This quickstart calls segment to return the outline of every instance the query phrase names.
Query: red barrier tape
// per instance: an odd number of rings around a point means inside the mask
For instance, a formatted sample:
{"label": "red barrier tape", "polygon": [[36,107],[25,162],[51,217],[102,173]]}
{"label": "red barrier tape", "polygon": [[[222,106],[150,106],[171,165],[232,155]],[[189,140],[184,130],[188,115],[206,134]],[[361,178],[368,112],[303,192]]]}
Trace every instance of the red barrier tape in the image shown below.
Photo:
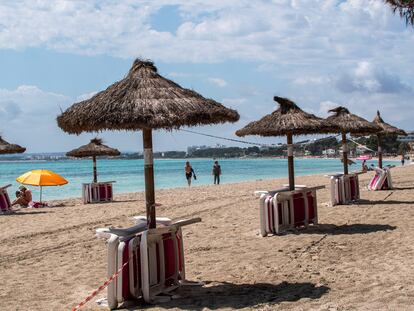
{"label": "red barrier tape", "polygon": [[93,298],[100,292],[108,286],[111,282],[115,280],[129,262],[129,259],[128,261],[124,263],[116,273],[115,273],[97,289],[94,291],[87,297],[75,307],[71,310],[73,311],[77,311]]}

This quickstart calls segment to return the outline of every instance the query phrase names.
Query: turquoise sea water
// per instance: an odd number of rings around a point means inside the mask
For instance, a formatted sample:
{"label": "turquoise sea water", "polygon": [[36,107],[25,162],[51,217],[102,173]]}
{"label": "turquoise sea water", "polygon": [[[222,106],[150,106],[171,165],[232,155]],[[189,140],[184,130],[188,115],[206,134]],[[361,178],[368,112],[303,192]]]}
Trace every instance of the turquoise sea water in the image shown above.
{"label": "turquoise sea water", "polygon": [[[0,161],[0,185],[12,184],[14,186],[9,191],[11,198],[19,185],[14,179],[29,170],[38,169],[48,169],[60,174],[68,180],[70,184],[59,187],[43,187],[44,200],[57,199],[81,196],[81,183],[92,182],[92,161],[88,159],[81,160],[41,161]],[[222,169],[221,183],[227,183],[263,179],[287,177],[287,159],[224,159],[219,161]],[[100,159],[98,163],[98,181],[116,181],[114,188],[114,193],[123,193],[140,191],[144,190],[144,183],[143,160]],[[185,158],[180,160],[155,160],[155,175],[156,189],[182,187],[187,186],[184,171]],[[295,176],[325,173],[334,173],[342,171],[342,163],[337,159],[295,159]],[[190,161],[197,175],[197,180],[192,182],[195,185],[213,184],[211,173],[213,159],[191,159]],[[39,189],[35,187],[29,187],[33,192],[35,198],[39,197]],[[351,171],[360,169],[360,161],[349,168]],[[376,161],[367,161],[368,166],[372,163],[376,164]],[[390,161],[383,164],[392,164]]]}

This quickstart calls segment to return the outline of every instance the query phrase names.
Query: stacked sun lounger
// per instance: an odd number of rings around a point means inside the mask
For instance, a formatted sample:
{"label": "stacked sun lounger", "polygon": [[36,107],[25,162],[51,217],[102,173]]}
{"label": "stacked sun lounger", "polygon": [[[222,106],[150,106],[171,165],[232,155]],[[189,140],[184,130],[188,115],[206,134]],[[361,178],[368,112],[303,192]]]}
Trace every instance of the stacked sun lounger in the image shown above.
{"label": "stacked sun lounger", "polygon": [[378,190],[387,190],[392,189],[392,183],[391,172],[389,168],[380,168],[376,167],[375,170],[375,174],[373,178],[371,180],[368,186],[368,189],[371,190],[377,191]]}
{"label": "stacked sun lounger", "polygon": [[343,174],[331,175],[327,175],[330,177],[331,189],[330,187],[331,193],[331,205],[333,206],[342,204],[346,204],[360,199],[359,182],[358,174],[356,173],[354,174],[349,174],[345,175]]}
{"label": "stacked sun lounger", "polygon": [[13,212],[11,206],[11,202],[6,189],[12,185],[6,185],[8,186],[0,187],[0,214],[8,214]]}
{"label": "stacked sun lounger", "polygon": [[267,234],[280,234],[289,230],[318,224],[317,202],[316,191],[323,188],[323,186],[308,188],[303,186],[296,189],[297,190],[289,191],[286,187],[275,191],[267,192],[255,192],[261,194],[260,199],[260,232],[262,236],[267,236]]}
{"label": "stacked sun lounger", "polygon": [[82,195],[84,204],[89,203],[108,202],[113,200],[113,185],[114,181],[108,181],[110,182],[87,183],[82,184]]}
{"label": "stacked sun lounger", "polygon": [[135,226],[124,229],[103,228],[97,230],[97,236],[107,238],[108,260],[108,278],[121,269],[119,276],[108,286],[107,291],[108,306],[112,309],[117,308],[119,303],[130,300],[141,298],[150,303],[156,301],[159,294],[166,294],[180,286],[185,280],[185,267],[183,241],[181,227],[187,225],[201,221],[199,218],[174,222],[167,218],[157,218],[157,228],[147,230],[146,217],[137,217]]}

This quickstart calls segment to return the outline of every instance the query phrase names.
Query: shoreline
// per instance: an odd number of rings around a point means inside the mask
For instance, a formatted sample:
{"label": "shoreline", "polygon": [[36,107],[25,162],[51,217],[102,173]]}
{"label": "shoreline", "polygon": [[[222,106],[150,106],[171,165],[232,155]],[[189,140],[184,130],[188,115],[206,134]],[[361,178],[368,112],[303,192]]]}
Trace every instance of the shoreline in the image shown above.
{"label": "shoreline", "polygon": [[[193,183],[191,187],[185,186],[181,187],[163,188],[155,188],[155,194],[159,191],[163,191],[186,190],[196,189],[195,190],[205,187],[235,186],[240,185],[262,182],[267,182],[288,181],[288,176],[284,177],[268,178],[263,178],[252,180],[245,180],[233,182],[228,182],[220,183],[220,185],[214,185],[214,183],[195,185]],[[338,172],[333,172],[327,173],[321,172],[323,173],[314,173],[302,175],[295,175],[295,182],[298,177],[309,178],[315,178],[320,177],[324,178],[328,180],[329,178],[323,175],[331,174],[335,174]],[[135,195],[145,195],[145,188],[144,190],[129,192],[124,192],[114,193],[114,197],[118,197],[123,198]],[[64,201],[69,200],[81,200],[83,197],[75,197],[71,196],[73,197],[62,198],[50,200],[50,202]],[[359,171],[351,171],[348,173],[355,173]]]}
{"label": "shoreline", "polygon": [[[271,159],[287,159],[287,156],[265,156],[261,157],[248,156],[244,157],[230,157],[226,158],[218,157],[196,157],[174,158],[159,158],[157,157],[153,160],[165,160],[169,161],[180,160],[184,161],[189,160],[229,160],[264,159],[266,160]],[[22,159],[17,159],[9,160],[7,159],[9,156],[0,155],[0,163],[5,162],[5,163],[12,162],[49,162],[70,161],[90,161],[90,158],[79,158],[63,157],[55,159],[25,159],[21,155]],[[295,159],[322,159],[339,160],[342,158],[339,156],[335,157],[315,156],[295,156]],[[101,160],[115,160],[113,161],[122,160],[143,160],[143,158],[112,157],[102,157]],[[401,156],[397,156],[395,157],[383,157],[383,161],[400,161]],[[378,156],[373,156],[371,160],[378,160]],[[356,159],[356,157],[349,157],[349,159]]]}
{"label": "shoreline", "polygon": [[[248,185],[254,183],[267,183],[271,182],[280,183],[279,187],[284,184],[288,183],[288,177],[287,175],[283,177],[267,178],[263,178],[251,180],[243,180],[241,181],[220,183],[220,185],[214,185],[213,183],[205,184],[194,185],[193,183],[191,187],[186,186],[182,186],[169,188],[155,188],[155,195],[159,192],[182,191],[190,191],[194,189],[194,191],[200,190],[200,189],[213,187],[217,188],[225,186],[226,187],[239,186]],[[325,181],[321,182],[328,184],[329,178],[324,175],[342,173],[340,172],[322,172],[320,173],[315,173],[300,175],[295,175],[295,184],[301,184],[296,181],[299,179],[306,179],[310,178],[313,179],[320,178]],[[128,198],[138,196],[144,197],[145,193],[145,189],[142,190],[129,192],[122,192],[114,193],[114,202],[121,201]],[[72,200],[82,201],[82,196],[73,196],[69,197],[61,198],[49,200],[50,203],[60,203]],[[410,166],[407,164],[403,166],[395,166],[392,170],[399,169]],[[363,174],[363,176],[373,174],[373,171],[369,171]],[[361,171],[354,170],[348,173],[356,173]],[[99,204],[107,204],[105,203],[96,203]]]}
{"label": "shoreline", "polygon": [[[273,158],[268,159],[258,158],[247,164],[245,162],[253,159],[227,159],[231,164],[230,169],[224,172],[222,179],[222,185],[232,184],[242,182],[252,182],[264,180],[272,180],[276,178],[287,178],[287,170],[284,169],[283,164],[286,159],[282,160]],[[62,171],[61,174],[69,180],[70,184],[63,189],[57,188],[49,189],[45,189],[45,196],[49,202],[53,202],[57,200],[64,200],[81,197],[81,183],[90,182],[90,180],[81,179],[77,177],[73,163],[60,165],[59,163],[54,162],[55,166],[51,169],[59,173],[59,167]],[[299,162],[296,172],[296,177],[341,173],[342,166],[337,159],[311,158],[296,158],[295,160]],[[112,167],[110,177],[101,177],[100,180],[116,180],[119,182],[114,184],[115,195],[122,195],[144,191],[144,185],[140,182],[136,183],[130,182],[126,179],[125,175],[116,176],[116,171],[112,168],[117,167],[116,163],[111,161],[107,166]],[[156,190],[165,189],[187,188],[181,175],[181,167],[178,161],[174,165],[174,174],[167,172],[166,178],[158,185]],[[193,187],[208,185],[212,182],[209,169],[205,170],[209,162],[204,159],[199,159],[201,164],[194,163],[197,174],[199,178],[193,183]],[[90,161],[88,158],[82,165],[84,174],[88,176],[90,169]],[[398,160],[394,159],[383,159],[387,162],[399,166]],[[168,161],[175,161],[163,159],[159,161],[165,163],[159,167],[169,168]],[[358,163],[349,168],[353,171],[359,171],[360,167]],[[7,184],[12,178],[10,174],[8,179],[3,176],[2,184]],[[131,175],[129,178],[142,180],[142,175]],[[125,171],[125,168],[131,166],[126,162],[119,165]],[[31,188],[37,198],[39,190],[38,187]],[[244,174],[242,170],[245,165],[249,166],[249,171]],[[273,174],[271,164],[273,159],[276,166]],[[262,168],[258,172],[251,168],[258,166]],[[64,172],[70,172],[69,176],[65,176]],[[16,188],[18,183],[14,182],[12,183]],[[266,170],[262,169],[267,166],[270,168]],[[376,164],[375,159],[370,162]],[[30,169],[30,165],[26,165],[27,169]],[[202,167],[197,169],[198,164]],[[321,159],[328,160],[323,162]],[[226,160],[222,160],[224,164]],[[256,164],[256,161],[261,164]]]}

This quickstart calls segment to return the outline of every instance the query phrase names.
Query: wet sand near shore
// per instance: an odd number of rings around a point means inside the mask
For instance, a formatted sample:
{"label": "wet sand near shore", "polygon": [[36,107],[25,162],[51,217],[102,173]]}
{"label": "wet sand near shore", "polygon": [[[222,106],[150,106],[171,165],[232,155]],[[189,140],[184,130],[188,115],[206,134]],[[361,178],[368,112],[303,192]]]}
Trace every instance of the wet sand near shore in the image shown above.
{"label": "wet sand near shore", "polygon": [[[365,186],[372,176],[372,172],[360,176],[362,200],[357,204],[328,207],[328,188],[318,192],[320,225],[291,234],[263,238],[259,236],[258,198],[253,195],[254,190],[272,190],[287,182],[287,179],[268,180],[156,191],[156,200],[163,205],[157,208],[158,215],[175,219],[201,216],[203,222],[183,228],[187,279],[207,282],[205,287],[186,287],[179,290],[180,298],[164,304],[151,306],[138,303],[124,310],[228,310],[232,309],[255,310],[413,310],[414,300],[414,166],[393,168],[392,172],[395,189],[387,191],[367,191]],[[95,237],[95,228],[112,226],[127,227],[133,225],[132,216],[145,214],[144,193],[115,196],[116,203],[82,205],[80,199],[54,201],[62,207],[35,209],[21,209],[16,215],[0,216],[1,237],[0,248],[0,310],[70,310],[106,280],[106,248],[104,240]],[[329,179],[320,175],[296,177],[297,184],[328,186]],[[96,305],[95,298],[81,310],[106,310]],[[106,296],[105,290],[97,298]]]}

